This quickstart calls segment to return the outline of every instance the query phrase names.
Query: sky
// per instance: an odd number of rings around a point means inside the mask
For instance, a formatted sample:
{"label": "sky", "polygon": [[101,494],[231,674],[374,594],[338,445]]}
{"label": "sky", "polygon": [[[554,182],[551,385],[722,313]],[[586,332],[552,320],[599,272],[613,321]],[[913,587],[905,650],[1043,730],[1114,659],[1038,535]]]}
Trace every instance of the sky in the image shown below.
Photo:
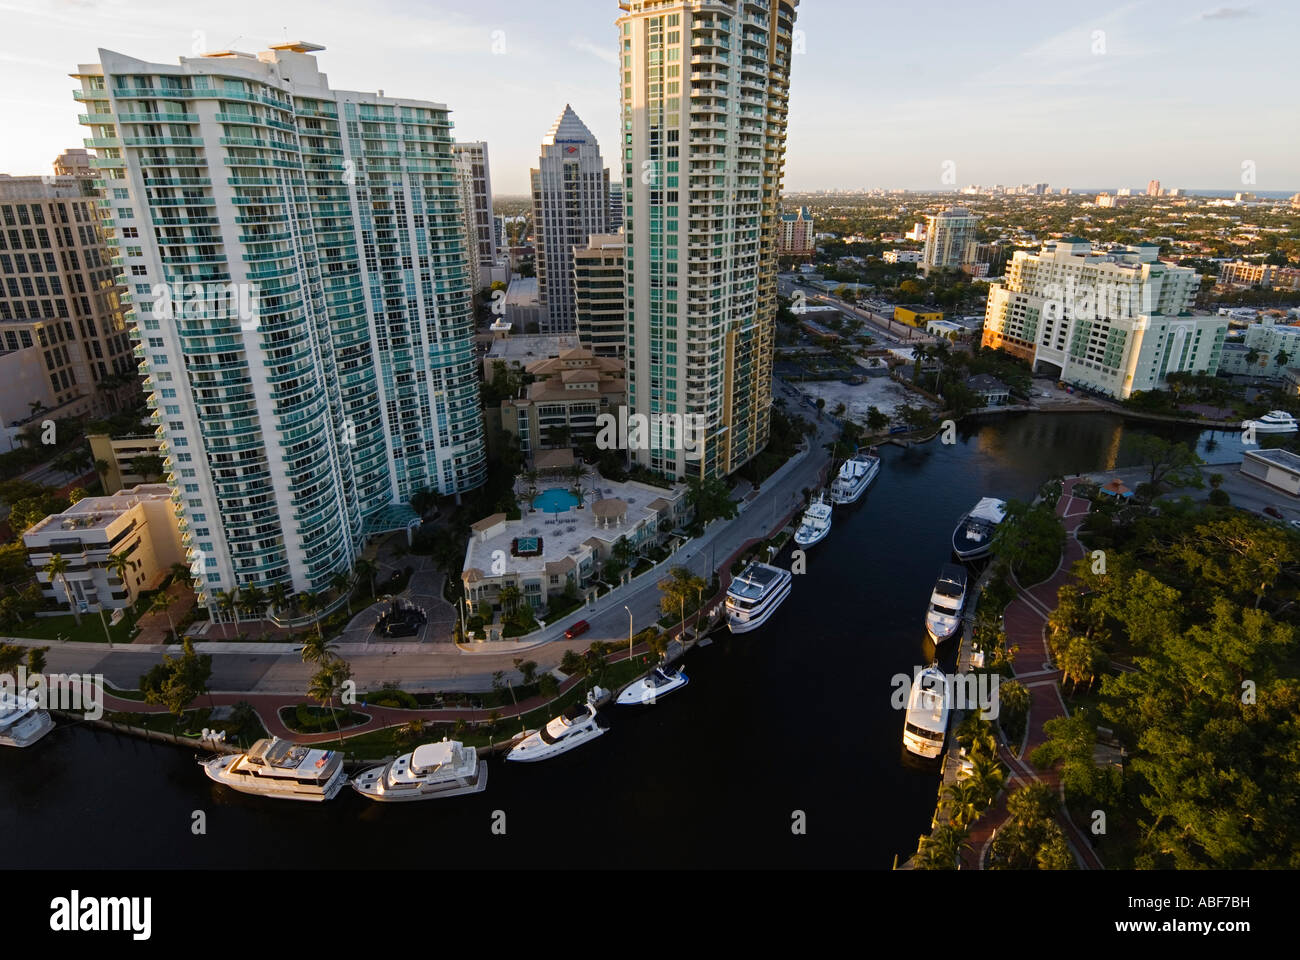
{"label": "sky", "polygon": [[[971,184],[1039,182],[1078,188],[1145,187],[1149,179],[1190,189],[1300,190],[1300,56],[1300,2],[1285,0],[1142,0],[1118,5],[1011,1],[972,5],[967,1],[801,0],[793,60],[785,190],[864,188],[951,189]],[[97,62],[99,47],[165,64],[203,50],[237,49],[253,53],[289,39],[324,44],[318,61],[333,87],[437,101],[450,106],[458,140],[488,140],[494,192],[524,195],[541,140],[568,102],[587,124],[609,160],[618,125],[617,0],[309,0],[227,0],[199,4],[178,0],[0,0],[0,173],[42,174],[62,148],[82,145],[70,74],[78,63]]]}

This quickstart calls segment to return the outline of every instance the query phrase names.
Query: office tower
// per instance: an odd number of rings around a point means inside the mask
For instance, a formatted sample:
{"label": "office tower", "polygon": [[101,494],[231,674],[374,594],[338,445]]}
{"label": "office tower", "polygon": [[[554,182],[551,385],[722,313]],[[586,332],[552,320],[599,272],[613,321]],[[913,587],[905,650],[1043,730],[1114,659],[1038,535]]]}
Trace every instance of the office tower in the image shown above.
{"label": "office tower", "polygon": [[765,447],[769,438],[778,238],[795,2],[656,1],[630,0],[619,20],[627,250],[629,408],[648,417],[688,416],[703,428],[699,444],[663,429],[660,445],[631,451],[637,463],[672,476],[722,477],[736,471]]}
{"label": "office tower", "polygon": [[586,246],[574,250],[574,280],[576,331],[582,347],[601,357],[625,357],[627,344],[624,265],[625,239],[622,234],[598,234],[592,236]]}
{"label": "office tower", "polygon": [[610,181],[609,188],[610,194],[607,230],[611,233],[617,232],[623,226],[624,216],[624,192],[621,178],[614,174]]}
{"label": "office tower", "polygon": [[570,106],[568,104],[543,141],[538,168],[531,170],[537,274],[541,309],[541,333],[546,334],[572,333],[575,328],[575,312],[572,283],[573,248],[586,244],[590,235],[606,233],[609,202],[609,171],[605,169],[597,141]]}
{"label": "office tower", "polygon": [[103,183],[108,225],[120,246],[116,260],[135,293],[135,350],[165,446],[166,467],[197,578],[200,601],[219,616],[216,592],[282,584],[294,592],[323,591],[334,573],[351,569],[367,537],[419,522],[408,501],[420,489],[456,495],[485,481],[486,463],[474,348],[468,253],[454,168],[449,110],[441,104],[331,89],[312,54],[322,47],[297,41],[255,55],[227,51],[156,65],[106,50],[76,73]]}
{"label": "office tower", "polygon": [[1161,263],[1155,244],[1141,244],[1110,250],[1094,250],[1091,241],[1073,237],[1046,243],[1038,254],[1016,251],[1002,280],[990,285],[982,343],[1029,361],[1036,370],[1123,399],[1136,392],[1163,388],[1167,374],[1175,371],[1218,372],[1228,318],[1192,313],[1191,308],[1201,278],[1191,269]]}
{"label": "office tower", "polygon": [[117,270],[110,261],[115,254],[101,228],[97,197],[90,180],[79,175],[0,176],[0,348],[5,358],[0,379],[0,407],[6,431],[16,431],[30,421],[76,416],[104,416],[136,401],[141,391],[124,312],[125,291],[116,281]]}
{"label": "office tower", "polygon": [[965,208],[954,208],[926,217],[925,246],[921,263],[922,273],[937,268],[959,268],[964,261],[967,245],[976,240],[977,219]]}
{"label": "office tower", "polygon": [[778,255],[804,258],[812,256],[815,252],[814,222],[810,209],[802,206],[798,211],[781,215],[781,230],[778,241]]}
{"label": "office tower", "polygon": [[456,143],[453,148],[462,206],[466,223],[466,233],[471,246],[470,266],[472,289],[477,293],[490,285],[491,269],[495,256],[496,246],[492,207],[492,195],[487,144],[481,141]]}

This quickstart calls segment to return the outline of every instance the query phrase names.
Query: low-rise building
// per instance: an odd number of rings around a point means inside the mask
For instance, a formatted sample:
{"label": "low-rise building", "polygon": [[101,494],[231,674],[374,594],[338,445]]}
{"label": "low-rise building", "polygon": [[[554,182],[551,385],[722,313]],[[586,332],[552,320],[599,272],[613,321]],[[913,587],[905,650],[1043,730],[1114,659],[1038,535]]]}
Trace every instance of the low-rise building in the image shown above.
{"label": "low-rise building", "polygon": [[1240,469],[1242,474],[1266,484],[1292,496],[1300,496],[1300,457],[1293,452],[1281,449],[1270,449],[1266,450],[1246,450]]}
{"label": "low-rise building", "polygon": [[981,399],[981,406],[988,407],[1006,405],[1010,400],[1010,389],[1006,384],[991,375],[985,374],[979,374],[966,379],[965,385]]}
{"label": "low-rise building", "polygon": [[466,551],[462,580],[470,613],[478,613],[500,602],[501,591],[511,585],[519,590],[522,601],[540,610],[553,598],[571,592],[579,598],[591,590],[614,554],[615,544],[624,538],[634,551],[662,542],[689,523],[693,515],[684,483],[665,489],[634,481],[619,483],[596,477],[602,496],[578,507],[576,495],[564,511],[548,512],[526,508],[521,520],[508,520],[505,514],[494,514],[472,525]]}
{"label": "low-rise building", "polygon": [[1237,288],[1260,287],[1286,291],[1300,291],[1300,269],[1277,265],[1244,261],[1235,261],[1221,265],[1217,285]]}
{"label": "low-rise building", "polygon": [[[85,497],[59,514],[48,516],[23,534],[28,561],[45,596],[61,602],[76,604],[77,612],[122,608],[134,602],[140,592],[156,588],[178,562],[188,564],[170,488],[164,484],[150,484],[119,491],[111,496]],[[55,554],[63,556],[68,568],[60,582],[44,571]],[[124,577],[112,568],[109,556],[122,555],[129,562]]]}
{"label": "low-rise building", "polygon": [[615,357],[597,357],[589,350],[574,348],[561,353],[558,357],[538,360],[526,366],[524,371],[535,379],[523,388],[520,396],[502,401],[500,419],[502,430],[514,437],[525,457],[548,447],[569,447],[595,441],[598,431],[597,419],[602,414],[618,415],[618,410],[626,404],[625,362]]}
{"label": "low-rise building", "polygon": [[1278,323],[1271,317],[1264,318],[1247,326],[1241,339],[1226,342],[1219,370],[1225,373],[1237,375],[1249,375],[1267,379],[1282,379],[1284,370],[1300,357],[1300,327]]}
{"label": "low-rise building", "polygon": [[524,336],[514,335],[500,336],[493,340],[483,360],[484,379],[488,381],[494,380],[496,375],[496,364],[501,361],[509,368],[522,372],[531,364],[541,360],[559,357],[562,353],[579,347],[579,341],[575,334],[553,336],[535,335]]}
{"label": "low-rise building", "polygon": [[934,308],[920,305],[897,305],[894,310],[893,319],[897,320],[912,326],[924,329],[928,323],[944,319],[942,311]]}
{"label": "low-rise building", "polygon": [[121,437],[111,437],[105,434],[87,435],[94,462],[104,461],[108,468],[100,473],[104,494],[109,495],[125,488],[160,480],[163,472],[152,475],[140,474],[136,460],[146,457],[158,457],[161,465],[162,461],[161,449],[163,441],[153,434],[146,434]]}
{"label": "low-rise building", "polygon": [[920,263],[924,252],[917,250],[888,250],[883,252],[882,256],[882,260],[887,263],[895,264],[900,263]]}
{"label": "low-rise building", "polygon": [[536,277],[515,276],[509,283],[504,301],[505,319],[512,324],[514,329],[526,334],[539,332],[540,326],[539,282]]}

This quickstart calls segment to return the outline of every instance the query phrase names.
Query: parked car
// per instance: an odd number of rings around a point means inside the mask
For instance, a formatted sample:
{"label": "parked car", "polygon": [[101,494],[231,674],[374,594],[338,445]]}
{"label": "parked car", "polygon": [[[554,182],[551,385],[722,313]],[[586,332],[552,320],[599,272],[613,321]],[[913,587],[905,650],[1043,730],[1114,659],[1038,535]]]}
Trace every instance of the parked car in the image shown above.
{"label": "parked car", "polygon": [[1269,516],[1279,520],[1283,519],[1283,515],[1279,508],[1272,505],[1268,505],[1263,508],[1264,513]]}
{"label": "parked car", "polygon": [[564,632],[566,639],[572,639],[586,632],[590,627],[589,621],[584,620],[579,620]]}

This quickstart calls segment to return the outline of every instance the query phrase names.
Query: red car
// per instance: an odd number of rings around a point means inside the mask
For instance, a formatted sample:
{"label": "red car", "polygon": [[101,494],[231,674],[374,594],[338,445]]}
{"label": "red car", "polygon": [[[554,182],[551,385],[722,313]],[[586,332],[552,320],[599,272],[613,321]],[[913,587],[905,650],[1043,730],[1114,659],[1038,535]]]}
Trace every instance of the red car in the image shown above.
{"label": "red car", "polygon": [[1278,519],[1283,519],[1283,515],[1279,509],[1275,506],[1270,505],[1263,508],[1263,512],[1269,516]]}
{"label": "red car", "polygon": [[567,639],[572,639],[584,633],[591,627],[587,620],[579,620],[564,632]]}

